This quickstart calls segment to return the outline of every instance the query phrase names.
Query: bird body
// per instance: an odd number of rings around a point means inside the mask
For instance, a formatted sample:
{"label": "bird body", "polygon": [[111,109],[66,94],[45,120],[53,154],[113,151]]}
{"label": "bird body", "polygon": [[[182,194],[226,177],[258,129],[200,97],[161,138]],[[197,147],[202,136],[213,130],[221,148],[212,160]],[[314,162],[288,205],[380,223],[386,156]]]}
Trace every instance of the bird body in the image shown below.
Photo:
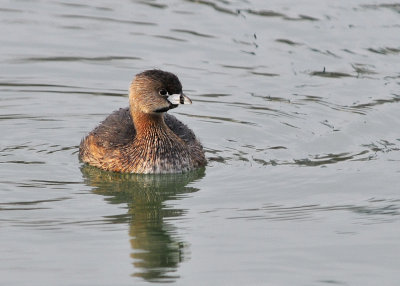
{"label": "bird body", "polygon": [[207,165],[203,149],[192,130],[172,115],[165,112],[170,109],[175,108],[180,104],[190,104],[191,100],[182,93],[182,87],[177,77],[171,73],[158,70],[150,70],[139,74],[135,78],[130,87],[129,108],[120,109],[112,113],[97,127],[84,138],[80,144],[79,155],[82,161],[102,169],[110,171],[129,173],[179,173],[188,171]]}

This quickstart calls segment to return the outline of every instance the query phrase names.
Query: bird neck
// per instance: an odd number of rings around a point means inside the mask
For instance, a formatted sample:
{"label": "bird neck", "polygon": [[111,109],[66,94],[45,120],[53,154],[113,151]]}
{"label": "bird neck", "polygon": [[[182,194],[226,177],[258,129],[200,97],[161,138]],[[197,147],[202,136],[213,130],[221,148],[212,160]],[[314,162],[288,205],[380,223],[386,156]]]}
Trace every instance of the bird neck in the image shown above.
{"label": "bird neck", "polygon": [[136,132],[136,138],[139,139],[153,137],[167,136],[169,129],[164,121],[164,117],[162,113],[158,114],[159,113],[145,113],[140,111],[132,110],[131,113],[135,128]]}

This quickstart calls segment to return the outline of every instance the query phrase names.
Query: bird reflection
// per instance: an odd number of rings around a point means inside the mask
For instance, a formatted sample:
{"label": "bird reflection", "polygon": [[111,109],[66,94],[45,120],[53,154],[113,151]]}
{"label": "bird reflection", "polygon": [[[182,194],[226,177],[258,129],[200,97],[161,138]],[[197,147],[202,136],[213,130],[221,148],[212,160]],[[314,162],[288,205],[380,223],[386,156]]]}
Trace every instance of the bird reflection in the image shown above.
{"label": "bird reflection", "polygon": [[113,204],[124,203],[128,205],[128,212],[126,216],[116,216],[111,218],[113,223],[124,223],[129,222],[130,242],[132,250],[131,256],[134,260],[133,264],[135,269],[133,276],[156,282],[173,282],[178,277],[174,275],[180,263],[187,258],[187,244],[178,237],[174,225],[164,220],[183,215],[185,211],[181,209],[172,209],[166,205],[164,201],[178,199],[184,194],[199,191],[192,187],[187,187],[188,183],[201,179],[205,174],[205,169],[200,169],[192,172],[181,174],[143,175],[106,172],[85,164],[81,169],[86,184],[94,187],[93,192],[102,195],[107,196],[106,200]]}

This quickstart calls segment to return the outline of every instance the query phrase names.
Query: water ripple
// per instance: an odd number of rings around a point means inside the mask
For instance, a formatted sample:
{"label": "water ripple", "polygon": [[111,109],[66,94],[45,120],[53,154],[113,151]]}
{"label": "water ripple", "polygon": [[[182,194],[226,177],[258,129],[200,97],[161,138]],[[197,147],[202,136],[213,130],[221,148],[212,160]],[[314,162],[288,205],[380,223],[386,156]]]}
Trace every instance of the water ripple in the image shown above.
{"label": "water ripple", "polygon": [[290,17],[280,12],[278,12],[271,10],[260,10],[246,9],[244,11],[250,14],[265,17],[277,17],[281,18],[285,20],[294,21],[319,21],[319,19],[317,18],[305,15],[299,14],[298,17]]}
{"label": "water ripple", "polygon": [[113,11],[111,8],[102,6],[96,6],[92,5],[95,3],[91,3],[91,5],[79,3],[60,2],[59,2],[58,4],[68,7],[78,8],[82,8],[93,9],[107,11]]}
{"label": "water ripple", "polygon": [[152,7],[153,8],[165,9],[168,8],[168,5],[159,3],[152,2],[146,1],[138,1],[138,3],[148,6]]}
{"label": "water ripple", "polygon": [[195,31],[184,29],[171,29],[171,31],[181,33],[193,35],[198,37],[209,38],[214,38],[214,36],[208,34],[200,33]]}
{"label": "water ripple", "polygon": [[325,206],[320,204],[314,204],[295,206],[290,206],[271,204],[265,205],[259,208],[245,209],[236,209],[242,215],[232,216],[227,219],[265,220],[283,221],[292,220],[315,220],[318,214],[324,212],[349,211],[361,215],[367,215],[366,219],[371,220],[378,219],[382,221],[386,221],[392,219],[391,217],[396,217],[400,215],[400,207],[397,200],[378,200],[370,199],[367,204],[359,205],[350,204]]}
{"label": "water ripple", "polygon": [[185,115],[185,116],[203,119],[207,119],[204,121],[216,123],[229,122],[255,126],[257,125],[256,123],[247,121],[243,121],[227,117],[213,116],[198,115],[194,114],[183,113],[179,112],[179,114]]}
{"label": "water ripple", "polygon": [[324,99],[324,98],[317,96],[307,95],[303,95],[295,94],[297,98],[290,100],[290,103],[296,105],[301,105],[311,101],[312,102],[317,104],[322,105],[334,110],[339,111],[349,112],[362,115],[366,115],[366,111],[372,107],[374,107],[385,104],[392,103],[396,103],[400,101],[400,95],[393,94],[392,98],[386,99],[375,99],[370,102],[366,103],[354,103],[350,105],[343,105],[334,103]]}
{"label": "water ripple", "polygon": [[140,25],[153,26],[157,26],[157,24],[156,23],[140,21],[117,19],[106,17],[92,16],[86,15],[66,14],[60,14],[59,17],[70,19],[78,19],[91,20],[103,22],[110,22],[127,24]]}
{"label": "water ripple", "polygon": [[378,153],[386,154],[392,152],[396,152],[400,151],[400,139],[395,142],[391,142],[387,140],[381,140],[376,142],[360,145],[364,149],[357,152],[328,153],[324,154],[311,154],[304,158],[280,159],[279,157],[291,154],[290,148],[286,146],[269,146],[265,148],[262,148],[250,145],[241,146],[241,148],[235,147],[227,147],[224,149],[212,149],[206,148],[207,157],[211,161],[226,164],[229,162],[248,162],[251,166],[254,163],[261,166],[287,166],[310,167],[319,167],[347,162],[356,162],[377,160],[379,156]]}
{"label": "water ripple", "polygon": [[396,55],[400,53],[400,48],[388,47],[384,47],[380,48],[368,48],[367,50],[371,52],[384,55],[388,55],[393,54],[391,55]]}
{"label": "water ripple", "polygon": [[392,10],[395,12],[400,13],[400,4],[398,3],[387,3],[383,4],[365,4],[360,6],[367,9],[378,10],[376,9],[384,8]]}
{"label": "water ripple", "polygon": [[369,64],[353,63],[355,64],[351,64],[351,65],[355,71],[358,75],[359,78],[360,76],[361,75],[369,75],[376,74],[378,73],[373,70],[374,68],[375,70],[375,66]]}
{"label": "water ripple", "polygon": [[81,61],[86,62],[105,62],[117,60],[141,60],[141,58],[139,57],[117,56],[106,56],[92,57],[70,56],[56,56],[52,57],[32,57],[17,59],[16,61],[21,63],[30,62],[73,62],[77,61],[77,62]]}
{"label": "water ripple", "polygon": [[315,76],[330,78],[336,78],[351,77],[355,77],[352,75],[347,73],[339,72],[327,72],[324,67],[323,71],[316,71],[310,72],[310,75]]}
{"label": "water ripple", "polygon": [[359,104],[355,104],[350,107],[356,109],[361,109],[361,110],[366,108],[373,107],[385,104],[392,103],[396,103],[400,102],[400,95],[396,94],[393,94],[393,97],[389,99],[375,99],[368,103]]}
{"label": "water ripple", "polygon": [[[308,166],[312,167],[329,165],[330,164],[334,164],[345,161],[353,160],[361,156],[369,153],[368,149],[360,152],[353,154],[347,152],[335,154],[330,154],[318,155],[320,154],[315,155],[310,158],[298,159],[294,159],[294,164],[300,166]],[[364,158],[368,158],[369,161],[373,158],[371,156],[363,157]]]}
{"label": "water ripple", "polygon": [[[44,93],[67,94],[80,94],[87,95],[106,96],[110,96],[127,97],[127,90],[119,90],[115,92],[110,91],[106,92],[102,90],[101,91],[94,89],[89,89],[85,87],[52,84],[32,83],[22,83],[4,82],[0,82],[0,91],[11,91],[21,93],[23,92],[28,93]],[[2,98],[0,100],[8,100]]]}
{"label": "water ripple", "polygon": [[41,200],[31,201],[19,201],[3,203],[0,203],[0,210],[6,210],[1,206],[12,207],[8,209],[7,210],[14,210],[18,209],[13,207],[16,206],[22,206],[37,205],[45,203],[49,203],[67,200],[71,198],[67,197],[60,197],[62,198],[52,199]]}
{"label": "water ripple", "polygon": [[276,39],[275,41],[279,43],[283,43],[291,46],[299,46],[303,44],[294,41],[288,40],[290,39]]}
{"label": "water ripple", "polygon": [[[187,2],[191,2],[197,4],[208,6],[212,8],[216,11],[221,12],[225,14],[236,15],[237,15],[241,12],[239,10],[235,10],[222,7],[215,3],[216,2],[201,0],[186,0]],[[230,2],[225,2],[228,3]]]}

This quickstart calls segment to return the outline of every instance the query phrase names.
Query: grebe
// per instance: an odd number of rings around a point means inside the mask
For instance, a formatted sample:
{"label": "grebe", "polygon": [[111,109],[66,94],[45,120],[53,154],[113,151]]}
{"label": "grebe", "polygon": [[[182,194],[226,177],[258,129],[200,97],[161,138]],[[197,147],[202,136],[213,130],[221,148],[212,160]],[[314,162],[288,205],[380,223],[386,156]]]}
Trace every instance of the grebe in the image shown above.
{"label": "grebe", "polygon": [[202,146],[191,129],[174,117],[166,112],[171,109],[175,108],[180,104],[192,104],[191,100],[182,92],[182,86],[177,76],[169,72],[158,70],[148,70],[136,75],[130,86],[129,95],[129,107],[119,109],[111,114],[81,141],[79,151],[79,156],[82,161],[107,171],[131,173],[179,173],[189,171],[206,165],[206,160]]}

